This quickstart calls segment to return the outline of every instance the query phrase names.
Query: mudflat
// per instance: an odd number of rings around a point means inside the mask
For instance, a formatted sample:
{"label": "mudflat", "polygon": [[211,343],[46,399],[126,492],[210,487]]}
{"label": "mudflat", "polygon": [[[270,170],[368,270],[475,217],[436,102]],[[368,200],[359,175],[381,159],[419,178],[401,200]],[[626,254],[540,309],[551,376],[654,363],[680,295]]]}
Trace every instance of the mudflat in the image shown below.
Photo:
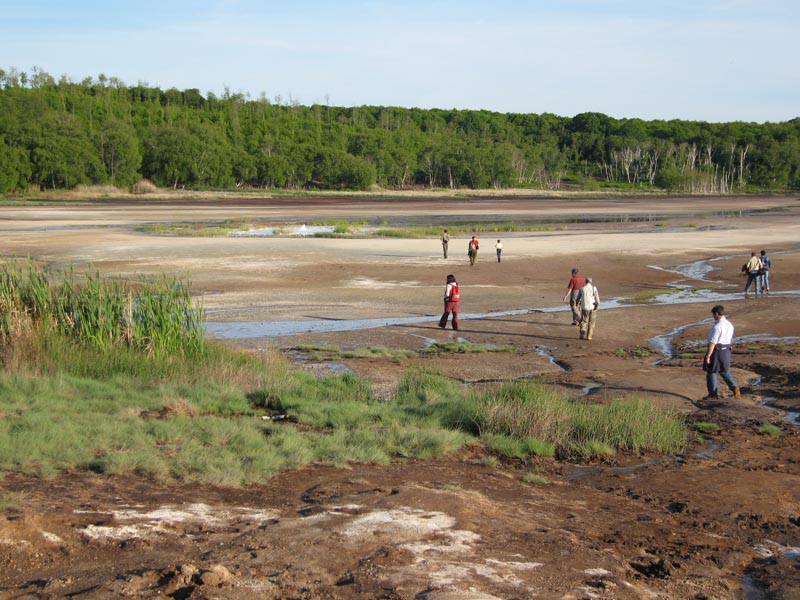
{"label": "mudflat", "polygon": [[[635,395],[675,408],[690,421],[717,423],[718,433],[698,435],[684,457],[621,455],[598,463],[568,463],[552,460],[489,462],[477,447],[453,457],[336,469],[319,466],[284,474],[246,490],[69,472],[47,481],[6,473],[0,489],[25,493],[24,510],[0,518],[0,590],[9,597],[340,598],[800,598],[800,449],[798,427],[800,408],[800,199],[794,196],[674,198],[497,198],[222,198],[94,201],[83,205],[0,207],[0,253],[117,277],[170,273],[188,282],[208,313],[210,335],[247,350],[281,352],[298,367],[321,375],[350,371],[370,382],[379,398],[389,398],[405,370],[431,367],[469,386],[488,386],[517,379],[539,379],[590,403]],[[284,235],[205,237],[145,233],[141,225],[221,222],[227,219],[286,228],[327,219],[349,219],[366,223],[351,239]],[[723,304],[736,329],[732,371],[744,394],[708,402],[699,358],[715,304]],[[357,349],[376,346],[417,351],[434,342],[459,341],[515,347],[515,353],[450,354],[402,359],[313,357],[296,349],[304,345]],[[593,340],[581,340],[563,299],[572,267],[593,278],[602,299]],[[451,235],[447,260],[438,240],[372,236],[379,227],[421,224],[445,228],[471,222],[482,245],[474,267],[467,260],[468,235]],[[742,262],[764,248],[772,259],[770,294],[743,294]],[[458,332],[438,328],[446,275],[453,273],[460,284],[462,323]],[[480,222],[536,223],[529,231],[484,232]],[[779,426],[780,437],[758,433],[764,422]],[[544,484],[525,483],[523,475],[542,473]],[[493,250],[498,237],[504,243],[501,263]]]}

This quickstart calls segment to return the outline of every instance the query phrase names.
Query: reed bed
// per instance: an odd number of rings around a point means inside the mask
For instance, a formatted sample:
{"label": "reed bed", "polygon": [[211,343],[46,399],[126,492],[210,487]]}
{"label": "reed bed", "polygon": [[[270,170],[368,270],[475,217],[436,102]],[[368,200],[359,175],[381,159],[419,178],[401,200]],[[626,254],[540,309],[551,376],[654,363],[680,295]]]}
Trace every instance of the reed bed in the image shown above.
{"label": "reed bed", "polygon": [[6,343],[10,342],[22,331],[29,327],[53,328],[60,334],[101,350],[124,346],[154,354],[184,353],[193,354],[202,351],[204,342],[204,314],[202,308],[196,306],[188,287],[176,280],[165,277],[157,281],[148,281],[143,278],[135,282],[103,279],[97,274],[89,274],[81,279],[71,270],[52,273],[29,261],[6,261],[0,273],[0,308],[2,315],[0,322],[0,335]]}

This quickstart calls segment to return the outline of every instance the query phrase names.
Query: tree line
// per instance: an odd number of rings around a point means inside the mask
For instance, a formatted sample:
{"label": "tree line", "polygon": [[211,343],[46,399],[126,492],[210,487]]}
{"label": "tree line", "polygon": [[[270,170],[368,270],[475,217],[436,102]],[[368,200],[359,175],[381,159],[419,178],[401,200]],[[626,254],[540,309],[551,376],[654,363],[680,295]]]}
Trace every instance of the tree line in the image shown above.
{"label": "tree line", "polygon": [[594,111],[567,118],[550,114],[500,113],[482,110],[448,110],[373,106],[343,107],[315,104],[307,106],[277,96],[273,100],[236,93],[202,94],[196,89],[161,89],[141,83],[133,86],[103,75],[78,82],[62,77],[58,80],[36,67],[29,73],[0,69],[0,192],[70,188],[80,185],[109,184],[125,189],[144,178],[164,187],[203,189],[256,188],[323,189],[367,189],[376,184],[388,188],[428,187],[557,189],[568,185],[591,191],[605,186],[664,190],[688,193],[727,193],[754,190],[800,190],[800,117],[783,123],[714,123],[678,120],[616,119]]}

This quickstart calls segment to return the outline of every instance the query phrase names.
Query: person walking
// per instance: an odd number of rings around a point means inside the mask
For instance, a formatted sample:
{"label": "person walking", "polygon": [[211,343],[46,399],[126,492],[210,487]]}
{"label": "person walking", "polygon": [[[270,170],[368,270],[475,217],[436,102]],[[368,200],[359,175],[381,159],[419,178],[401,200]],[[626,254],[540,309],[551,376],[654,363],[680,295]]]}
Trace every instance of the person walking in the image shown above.
{"label": "person walking", "polygon": [[441,237],[441,241],[443,252],[443,256],[446,260],[448,257],[449,235],[447,229],[444,229]]}
{"label": "person walking", "polygon": [[755,282],[755,293],[758,294],[760,290],[760,277],[762,264],[760,258],[753,251],[750,258],[744,268],[747,275],[747,280],[744,289],[744,294],[747,298],[748,291],[752,283]]}
{"label": "person walking", "polygon": [[497,260],[498,263],[501,262],[501,256],[503,247],[500,239],[498,239],[495,245]]}
{"label": "person walking", "polygon": [[474,266],[477,256],[479,248],[479,241],[474,234],[468,244],[468,255],[470,263],[470,266]]}
{"label": "person walking", "polygon": [[449,317],[452,313],[452,326],[453,330],[459,330],[459,321],[458,317],[459,313],[460,291],[454,275],[451,274],[446,277],[446,284],[444,300],[444,312],[438,324],[439,328],[445,329]]}
{"label": "person walking", "polygon": [[596,322],[596,315],[600,304],[599,292],[592,282],[592,277],[585,276],[586,283],[580,290],[578,300],[581,306],[580,339],[592,340]]}
{"label": "person walking", "polygon": [[771,267],[771,261],[765,250],[761,250],[760,254],[761,266],[761,270],[760,281],[762,294],[770,292],[770,287],[769,274]]}
{"label": "person walking", "polygon": [[733,324],[726,317],[723,305],[716,305],[711,310],[714,322],[707,339],[707,351],[703,360],[703,369],[706,373],[707,394],[702,400],[718,399],[718,391],[717,374],[718,372],[738,400],[741,396],[741,392],[730,372],[731,356],[731,346],[734,330]]}
{"label": "person walking", "polygon": [[571,277],[562,302],[569,302],[572,314],[572,325],[580,325],[581,319],[581,308],[578,299],[580,291],[586,284],[586,279],[582,276],[577,268],[573,268],[571,272]]}

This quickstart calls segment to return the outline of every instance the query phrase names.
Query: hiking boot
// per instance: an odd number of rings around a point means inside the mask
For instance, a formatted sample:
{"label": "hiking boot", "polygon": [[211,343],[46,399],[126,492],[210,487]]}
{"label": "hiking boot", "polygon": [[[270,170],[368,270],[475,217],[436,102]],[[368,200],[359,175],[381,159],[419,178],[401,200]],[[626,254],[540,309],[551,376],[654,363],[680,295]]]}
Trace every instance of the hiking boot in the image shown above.
{"label": "hiking boot", "polygon": [[736,399],[740,399],[741,397],[741,391],[739,387],[735,387],[734,390],[734,398]]}
{"label": "hiking boot", "polygon": [[718,398],[718,394],[714,393],[715,394],[708,394],[701,399],[703,400],[717,400]]}

